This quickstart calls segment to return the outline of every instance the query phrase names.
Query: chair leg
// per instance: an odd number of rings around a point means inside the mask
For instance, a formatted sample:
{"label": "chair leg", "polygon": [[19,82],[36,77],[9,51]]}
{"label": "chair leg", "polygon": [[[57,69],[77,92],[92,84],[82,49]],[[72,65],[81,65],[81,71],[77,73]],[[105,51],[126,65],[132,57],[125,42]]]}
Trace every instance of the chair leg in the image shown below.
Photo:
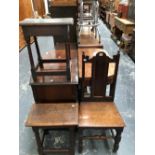
{"label": "chair leg", "polygon": [[69,130],[70,134],[70,155],[74,155],[75,153],[75,128],[71,127]]}
{"label": "chair leg", "polygon": [[116,135],[114,139],[115,141],[114,145],[113,152],[117,152],[118,148],[119,148],[119,144],[121,140],[121,135],[123,131],[123,128],[118,128],[120,129],[116,129]]}
{"label": "chair leg", "polygon": [[34,128],[33,126],[32,130],[33,129],[35,136],[37,144],[38,150],[39,155],[44,155],[43,152],[43,150],[40,137],[39,132],[39,128]]}
{"label": "chair leg", "polygon": [[78,134],[79,143],[78,148],[78,152],[81,153],[82,153],[83,147],[83,141],[82,137],[83,131],[80,127],[79,129]]}

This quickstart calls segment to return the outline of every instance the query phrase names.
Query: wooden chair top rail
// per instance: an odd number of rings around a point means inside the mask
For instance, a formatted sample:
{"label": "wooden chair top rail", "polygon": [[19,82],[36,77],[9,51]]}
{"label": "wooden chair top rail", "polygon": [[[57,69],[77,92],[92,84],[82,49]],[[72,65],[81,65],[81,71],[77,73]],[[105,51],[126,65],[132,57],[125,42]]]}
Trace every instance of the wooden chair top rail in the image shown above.
{"label": "wooden chair top rail", "polygon": [[57,25],[73,25],[74,23],[74,19],[72,18],[54,18],[50,19],[36,18],[38,19],[32,18],[27,18],[25,19],[19,23],[21,27],[22,26],[42,26],[40,25],[44,26]]}
{"label": "wooden chair top rail", "polygon": [[100,50],[102,51],[98,51],[95,56],[95,53],[94,55],[90,57],[89,55],[85,55],[84,51],[83,54],[85,58],[84,59],[85,63],[91,63],[89,62],[93,63],[93,62],[96,58],[96,56],[101,56],[99,55],[103,56],[103,55],[107,56],[107,59],[109,63],[115,62],[118,55],[113,55],[115,56],[111,57],[109,55],[105,55],[107,54],[103,52],[105,51]]}

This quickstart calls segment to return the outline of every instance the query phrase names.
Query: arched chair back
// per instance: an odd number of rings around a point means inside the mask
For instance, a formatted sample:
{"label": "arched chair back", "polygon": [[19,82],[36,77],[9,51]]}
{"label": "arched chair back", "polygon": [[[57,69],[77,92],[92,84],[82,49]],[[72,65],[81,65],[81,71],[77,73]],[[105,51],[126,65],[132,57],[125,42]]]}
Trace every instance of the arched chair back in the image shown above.
{"label": "arched chair back", "polygon": [[[81,101],[113,101],[114,99],[115,90],[117,74],[118,70],[119,59],[120,55],[118,51],[118,54],[113,56],[113,58],[111,58],[101,51],[91,58],[90,58],[83,53],[82,58],[82,72],[81,91]],[[85,76],[85,70],[87,70],[86,65],[86,64],[90,63],[91,65],[91,77],[88,81]]]}

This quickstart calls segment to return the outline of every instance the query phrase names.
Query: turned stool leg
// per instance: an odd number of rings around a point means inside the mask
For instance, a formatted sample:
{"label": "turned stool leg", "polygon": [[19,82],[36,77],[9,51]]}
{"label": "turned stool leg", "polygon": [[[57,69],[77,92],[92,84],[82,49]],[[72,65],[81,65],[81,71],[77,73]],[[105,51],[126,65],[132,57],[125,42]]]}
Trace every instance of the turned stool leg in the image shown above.
{"label": "turned stool leg", "polygon": [[82,138],[83,130],[79,128],[78,135],[79,139],[78,152],[81,153],[82,153],[83,147],[83,143]]}
{"label": "turned stool leg", "polygon": [[36,48],[38,60],[40,67],[43,68],[43,64],[41,55],[39,47],[38,41],[36,36],[34,36],[34,41]]}
{"label": "turned stool leg", "polygon": [[118,148],[119,148],[119,144],[121,140],[121,135],[123,131],[123,128],[118,128],[120,129],[116,129],[116,135],[114,139],[115,141],[114,145],[113,152],[117,152]]}
{"label": "turned stool leg", "polygon": [[32,130],[33,129],[35,136],[37,144],[38,150],[39,155],[44,155],[43,152],[43,150],[40,137],[39,133],[39,129],[38,128],[34,128],[33,126]]}

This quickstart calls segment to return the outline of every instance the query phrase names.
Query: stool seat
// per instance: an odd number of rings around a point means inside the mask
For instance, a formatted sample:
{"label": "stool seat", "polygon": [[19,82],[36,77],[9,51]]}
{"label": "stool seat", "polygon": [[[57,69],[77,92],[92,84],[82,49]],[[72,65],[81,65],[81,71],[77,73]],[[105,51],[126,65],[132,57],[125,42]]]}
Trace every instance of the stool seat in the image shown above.
{"label": "stool seat", "polygon": [[78,104],[74,103],[52,103],[44,104],[38,103],[32,105],[31,110],[28,116],[28,118],[26,122],[26,126],[29,127],[51,127],[68,126],[74,126],[78,124]]}
{"label": "stool seat", "polygon": [[124,121],[123,120],[116,107],[114,102],[82,102],[79,109],[79,127],[95,127],[108,128],[115,127],[113,128],[120,127],[124,127],[125,125]]}

